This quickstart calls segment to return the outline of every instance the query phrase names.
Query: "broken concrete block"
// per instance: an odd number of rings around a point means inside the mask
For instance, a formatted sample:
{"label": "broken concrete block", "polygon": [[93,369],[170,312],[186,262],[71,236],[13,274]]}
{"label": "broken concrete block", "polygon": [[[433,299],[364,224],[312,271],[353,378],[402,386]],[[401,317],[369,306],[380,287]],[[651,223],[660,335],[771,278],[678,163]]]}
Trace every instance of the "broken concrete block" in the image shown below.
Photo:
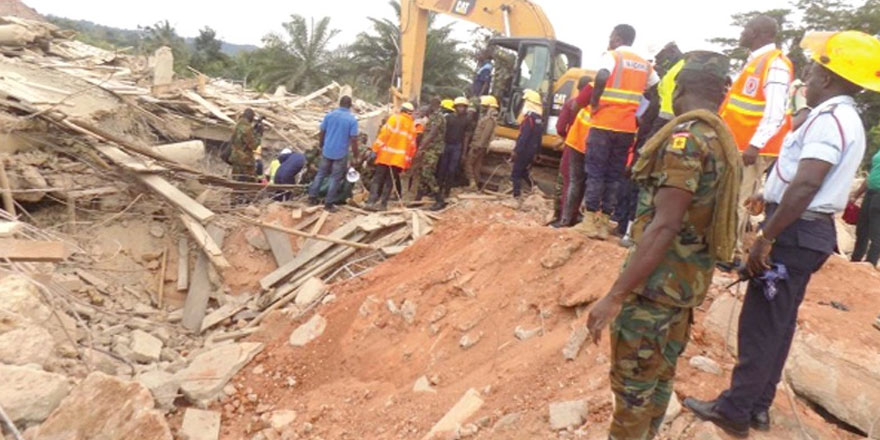
{"label": "broken concrete block", "polygon": [[264,348],[262,343],[238,343],[218,346],[195,357],[188,367],[177,373],[183,393],[188,399],[197,404],[206,404],[221,395],[223,388],[230,379],[256,356]]}
{"label": "broken concrete block", "polygon": [[737,340],[739,316],[742,308],[742,302],[732,295],[726,294],[722,294],[713,301],[704,320],[704,326],[707,331],[720,337],[726,344],[729,351],[737,353]]}
{"label": "broken concrete block", "polygon": [[722,440],[722,438],[719,434],[714,424],[710,422],[706,421],[698,424],[696,428],[692,432],[692,438],[695,440]]}
{"label": "broken concrete block", "polygon": [[149,391],[137,382],[123,380],[98,372],[94,372],[75,388],[43,424],[29,432],[29,440],[92,440],[96,439],[113,440],[172,440],[172,435],[165,419],[160,412],[155,410],[153,398]]}
{"label": "broken concrete block", "polygon": [[14,423],[24,425],[38,423],[46,419],[62,400],[70,392],[71,386],[68,379],[64,376],[25,366],[0,365],[0,403]]}
{"label": "broken concrete block", "polygon": [[417,311],[417,305],[413,302],[408,299],[403,302],[403,303],[400,309],[400,313],[402,317],[407,324],[414,324]]}
{"label": "broken concrete block", "polygon": [[159,361],[163,345],[161,340],[141,330],[134,330],[131,334],[131,342],[130,346],[131,354],[131,359],[137,362],[148,363]]}
{"label": "broken concrete block", "polygon": [[522,417],[520,413],[511,413],[502,417],[497,421],[493,427],[493,431],[497,432],[512,429],[516,423],[518,423]]}
{"label": "broken concrete block", "polygon": [[169,410],[175,407],[173,403],[177,396],[180,388],[180,382],[176,375],[160,370],[153,370],[141,374],[135,379],[148,389],[152,394],[158,407],[164,410]]}
{"label": "broken concrete block", "polygon": [[562,351],[564,359],[571,361],[576,359],[583,345],[589,337],[589,332],[585,326],[581,325],[572,331],[568,340]]}
{"label": "broken concrete block", "polygon": [[279,433],[283,433],[287,428],[291,426],[297,417],[297,412],[290,410],[278,410],[270,413],[269,419],[269,423],[272,428]]}
{"label": "broken concrete block", "polygon": [[462,337],[459,342],[460,347],[466,350],[474,346],[480,341],[482,337],[482,332],[477,334],[467,334]]}
{"label": "broken concrete block", "polygon": [[245,233],[245,237],[250,246],[252,246],[255,250],[264,251],[270,251],[271,247],[262,229],[258,228],[250,228]]}
{"label": "broken concrete block", "polygon": [[707,357],[701,356],[693,356],[689,361],[690,366],[699,370],[710,374],[719,375],[719,376],[723,374],[723,372],[719,364],[713,360]]}
{"label": "broken concrete block", "polygon": [[315,314],[304,324],[300,326],[292,332],[289,338],[289,343],[293,346],[299,347],[304,346],[321,335],[326,328],[327,322],[321,315]]}
{"label": "broken concrete block", "polygon": [[51,334],[57,346],[62,345],[69,345],[68,334],[77,339],[81,338],[74,319],[63,313],[57,314],[53,313],[52,309],[44,303],[39,289],[29,280],[22,276],[13,274],[0,279],[0,309],[8,312],[17,314],[25,318],[34,324],[44,328]]}
{"label": "broken concrete block", "polygon": [[682,406],[676,394],[673,392],[665,414],[663,423],[668,424],[672,422],[682,411]]}
{"label": "broken concrete block", "polygon": [[448,312],[445,306],[441,304],[441,305],[436,306],[433,310],[429,319],[429,323],[435,323],[442,319],[446,316]]}
{"label": "broken concrete block", "polygon": [[541,334],[543,329],[540,327],[534,329],[528,330],[525,329],[520,326],[517,326],[514,332],[514,336],[519,340],[524,341],[532,338]]}
{"label": "broken concrete block", "polygon": [[320,296],[326,292],[327,288],[325,284],[320,278],[312,277],[303,284],[300,288],[295,299],[295,304],[299,306],[308,306],[315,302]]}
{"label": "broken concrete block", "polygon": [[571,401],[552,403],[549,406],[549,419],[552,430],[561,430],[571,428],[576,428],[582,425],[586,420],[588,413],[588,409],[586,400]]}
{"label": "broken concrete block", "polygon": [[218,440],[221,421],[221,415],[219,412],[202,410],[193,408],[187,408],[184,414],[182,425],[180,432],[183,438],[190,440]]}
{"label": "broken concrete block", "polygon": [[484,402],[479,393],[471,387],[462,397],[431,429],[427,435],[423,437],[423,440],[431,439],[435,434],[447,432],[454,432],[458,430],[466,420],[473,416],[482,406]]}
{"label": "broken concrete block", "polygon": [[413,387],[413,392],[418,393],[424,392],[433,393],[437,392],[431,385],[427,377],[426,376],[422,376],[417,379]]}
{"label": "broken concrete block", "polygon": [[55,342],[51,334],[44,328],[33,323],[21,315],[0,310],[0,363],[12,365],[19,365],[36,364],[44,367],[54,352]]}

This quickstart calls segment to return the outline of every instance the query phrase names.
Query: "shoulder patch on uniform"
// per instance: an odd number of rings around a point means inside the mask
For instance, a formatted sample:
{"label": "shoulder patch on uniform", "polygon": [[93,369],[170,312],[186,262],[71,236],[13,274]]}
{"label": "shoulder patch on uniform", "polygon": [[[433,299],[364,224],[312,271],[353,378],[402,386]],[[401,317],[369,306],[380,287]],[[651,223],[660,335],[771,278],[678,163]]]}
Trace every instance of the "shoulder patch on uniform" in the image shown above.
{"label": "shoulder patch on uniform", "polygon": [[671,149],[676,150],[682,150],[686,147],[688,139],[691,137],[691,133],[687,132],[682,133],[675,133],[673,136],[673,141]]}

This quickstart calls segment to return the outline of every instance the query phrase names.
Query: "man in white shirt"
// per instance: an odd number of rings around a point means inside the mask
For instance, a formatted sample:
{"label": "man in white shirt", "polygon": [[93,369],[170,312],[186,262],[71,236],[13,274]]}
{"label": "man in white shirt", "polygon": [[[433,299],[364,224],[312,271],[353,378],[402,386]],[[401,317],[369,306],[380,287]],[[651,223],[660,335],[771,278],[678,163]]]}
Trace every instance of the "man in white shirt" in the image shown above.
{"label": "man in white shirt", "polygon": [[812,274],[819,270],[836,247],[834,214],[844,210],[852,184],[865,152],[865,132],[853,96],[864,88],[880,92],[880,40],[857,31],[807,35],[802,43],[803,48],[811,50],[814,62],[807,80],[807,103],[812,109],[805,122],[785,139],[780,156],[769,174],[763,198],[767,204],[767,217],[749,254],[748,271],[751,277],[739,320],[738,361],[732,376],[730,388],[713,401],[705,402],[689,398],[683,403],[699,417],[712,422],[738,438],[747,436],[750,427],[760,430],[770,430],[769,411],[788,355],[796,325],[798,311]]}

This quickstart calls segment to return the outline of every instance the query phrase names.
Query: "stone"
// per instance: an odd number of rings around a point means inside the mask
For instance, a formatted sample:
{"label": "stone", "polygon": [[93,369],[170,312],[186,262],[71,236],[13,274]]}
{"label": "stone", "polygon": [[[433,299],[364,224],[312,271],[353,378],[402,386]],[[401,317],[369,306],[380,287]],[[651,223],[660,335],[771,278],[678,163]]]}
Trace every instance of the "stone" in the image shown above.
{"label": "stone", "polygon": [[519,340],[524,341],[532,338],[541,334],[542,334],[542,328],[539,327],[534,329],[528,330],[525,329],[520,326],[517,326],[514,332],[514,336]]}
{"label": "stone", "polygon": [[400,309],[400,313],[402,317],[407,324],[414,324],[417,311],[417,305],[413,302],[408,299],[403,302],[403,303]]}
{"label": "stone", "polygon": [[230,384],[227,384],[223,389],[223,393],[227,396],[231,396],[235,394],[236,394],[237,390],[234,385]]}
{"label": "stone", "polygon": [[468,424],[458,428],[457,432],[458,438],[469,438],[474,436],[478,433],[480,428],[475,424]]}
{"label": "stone", "polygon": [[218,440],[221,422],[221,415],[219,412],[202,410],[193,408],[187,408],[184,414],[182,425],[180,432],[181,436],[185,439],[192,440]]}
{"label": "stone", "polygon": [[398,307],[392,299],[387,299],[386,302],[386,306],[390,313],[394,315],[396,315],[400,313],[400,311]]}
{"label": "stone", "polygon": [[261,228],[251,228],[246,231],[245,236],[246,240],[250,246],[256,250],[263,251],[270,251],[271,247],[268,241],[263,232]]}
{"label": "stone", "polygon": [[475,414],[482,406],[484,402],[479,393],[475,389],[471,388],[459,400],[431,429],[423,438],[423,440],[431,439],[436,434],[450,432],[457,432],[464,422]]}
{"label": "stone", "polygon": [[[859,338],[841,338],[833,340],[801,328],[796,334],[786,366],[785,374],[793,390],[800,396],[823,408],[839,419],[867,433],[872,433],[874,439],[880,439],[880,430],[877,420],[880,397],[880,354],[871,346],[866,344]],[[863,331],[874,331],[869,328]]]}
{"label": "stone", "polygon": [[300,326],[292,332],[289,338],[289,342],[292,346],[299,347],[304,346],[315,339],[322,335],[326,328],[327,322],[321,315],[315,314],[304,324]]}
{"label": "stone", "polygon": [[465,350],[469,349],[475,345],[480,341],[482,337],[482,332],[477,334],[467,334],[462,337],[459,342],[460,347]]}
{"label": "stone", "polygon": [[245,343],[220,345],[195,357],[189,366],[177,373],[183,393],[188,399],[197,404],[206,404],[220,396],[224,387],[234,375],[246,365],[263,349],[264,345],[260,343]]}
{"label": "stone", "polygon": [[319,278],[313,277],[309,279],[300,287],[295,299],[295,304],[299,306],[307,306],[313,304],[322,295],[327,291],[327,285]]}
{"label": "stone", "polygon": [[167,85],[171,83],[174,76],[174,72],[173,68],[174,62],[174,56],[172,50],[167,46],[162,46],[155,51],[152,57],[150,57],[149,64],[153,71],[153,86]]}
{"label": "stone", "polygon": [[297,417],[297,412],[290,410],[278,410],[271,413],[270,412],[269,421],[270,426],[277,432],[282,433],[293,424]]}
{"label": "stone", "polygon": [[325,296],[326,297],[322,300],[322,304],[325,305],[329,304],[333,302],[337,299],[337,296],[334,294],[329,294]]}
{"label": "stone", "polygon": [[20,315],[0,310],[0,363],[12,365],[20,365],[35,364],[44,367],[52,356],[54,351],[55,341],[50,333],[44,328],[33,323]]}
{"label": "stone", "polygon": [[430,393],[434,393],[438,392],[431,386],[431,384],[426,376],[422,376],[415,381],[413,388],[413,392],[419,393],[424,392]]}
{"label": "stone", "polygon": [[546,269],[555,269],[563,266],[569,261],[574,253],[580,249],[583,244],[583,241],[571,241],[573,242],[561,243],[553,243],[547,251],[540,261],[542,266]]}
{"label": "stone", "polygon": [[723,375],[723,371],[720,366],[717,362],[707,357],[703,356],[693,356],[689,361],[689,365],[694,368],[707,373],[717,375]]}
{"label": "stone", "polygon": [[87,361],[91,365],[97,370],[113,376],[118,375],[131,373],[131,369],[128,365],[114,357],[100,351],[87,348],[83,349],[83,356]]}
{"label": "stone", "polygon": [[441,305],[436,306],[433,310],[429,319],[429,323],[435,323],[442,319],[446,316],[448,312],[445,306],[441,304]]}
{"label": "stone", "polygon": [[110,440],[172,440],[171,432],[163,415],[155,409],[152,394],[144,387],[135,381],[127,381],[98,372],[93,372],[70,393],[48,419],[30,433],[29,440],[89,440],[93,439]]}
{"label": "stone", "polygon": [[155,238],[163,238],[165,235],[165,230],[162,226],[158,225],[152,225],[149,230],[149,234]]}
{"label": "stone", "polygon": [[506,430],[513,429],[514,425],[517,424],[522,417],[520,413],[511,413],[502,417],[497,421],[493,427],[493,431],[497,432]]}
{"label": "stone", "polygon": [[674,392],[670,399],[670,401],[665,414],[663,423],[668,424],[672,422],[682,411],[682,406],[676,394]]}
{"label": "stone", "polygon": [[177,398],[180,387],[180,380],[176,375],[160,370],[153,370],[138,375],[135,379],[139,382],[151,392],[157,405],[160,409],[167,410],[173,409],[174,405],[174,400]]}
{"label": "stone", "polygon": [[726,294],[721,294],[712,303],[704,320],[704,326],[708,332],[720,337],[726,344],[728,350],[732,353],[737,353],[737,338],[739,317],[742,307],[742,303],[732,295]]}
{"label": "stone", "polygon": [[48,372],[25,366],[0,365],[0,404],[14,423],[21,425],[28,425],[44,421],[69,393],[71,388],[69,381],[65,376]]}
{"label": "stone", "polygon": [[154,336],[141,330],[134,330],[131,334],[131,342],[130,346],[131,354],[131,359],[137,362],[147,363],[156,362],[160,359],[163,346],[162,341]]}
{"label": "stone", "polygon": [[556,431],[571,428],[577,428],[585,423],[588,412],[588,408],[586,400],[571,401],[551,403],[548,408],[550,425],[552,429]]}
{"label": "stone", "polygon": [[715,426],[710,422],[700,422],[692,432],[691,435],[694,440],[722,440]]}
{"label": "stone", "polygon": [[77,339],[81,339],[75,320],[64,313],[55,314],[50,307],[45,304],[38,288],[30,280],[17,274],[13,274],[0,279],[0,310],[16,314],[28,320],[32,324],[45,328],[52,336],[57,346],[62,344],[69,345],[68,334]]}
{"label": "stone", "polygon": [[567,342],[561,351],[565,360],[572,361],[576,359],[582,347],[588,338],[589,336],[589,332],[585,326],[579,324],[571,333]]}

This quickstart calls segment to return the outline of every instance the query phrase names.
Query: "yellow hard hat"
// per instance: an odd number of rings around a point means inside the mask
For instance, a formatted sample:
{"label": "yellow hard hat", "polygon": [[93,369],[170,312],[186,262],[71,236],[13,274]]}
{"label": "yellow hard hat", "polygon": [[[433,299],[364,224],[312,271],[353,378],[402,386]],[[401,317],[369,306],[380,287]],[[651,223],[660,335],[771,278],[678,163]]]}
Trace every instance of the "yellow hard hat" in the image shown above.
{"label": "yellow hard hat", "polygon": [[463,97],[456,97],[454,101],[454,106],[464,105],[469,107],[470,103],[467,98]]}
{"label": "yellow hard hat", "polygon": [[414,108],[413,104],[409,102],[406,102],[401,105],[401,110],[403,111],[407,111],[411,113],[414,112]]}
{"label": "yellow hard hat", "polygon": [[441,101],[441,108],[451,111],[454,111],[454,101],[451,99],[445,99]]}
{"label": "yellow hard hat", "polygon": [[535,91],[530,89],[523,90],[523,97],[525,101],[533,103],[538,105],[542,105],[542,101],[539,93]]}
{"label": "yellow hard hat", "polygon": [[801,42],[801,48],[810,51],[812,59],[843,78],[863,88],[876,92],[880,92],[880,41],[875,37],[859,31],[844,31],[840,32],[812,32],[807,34]]}
{"label": "yellow hard hat", "polygon": [[499,105],[497,100],[494,96],[488,95],[486,95],[481,97],[480,101],[482,106],[487,107],[492,107],[499,108]]}

